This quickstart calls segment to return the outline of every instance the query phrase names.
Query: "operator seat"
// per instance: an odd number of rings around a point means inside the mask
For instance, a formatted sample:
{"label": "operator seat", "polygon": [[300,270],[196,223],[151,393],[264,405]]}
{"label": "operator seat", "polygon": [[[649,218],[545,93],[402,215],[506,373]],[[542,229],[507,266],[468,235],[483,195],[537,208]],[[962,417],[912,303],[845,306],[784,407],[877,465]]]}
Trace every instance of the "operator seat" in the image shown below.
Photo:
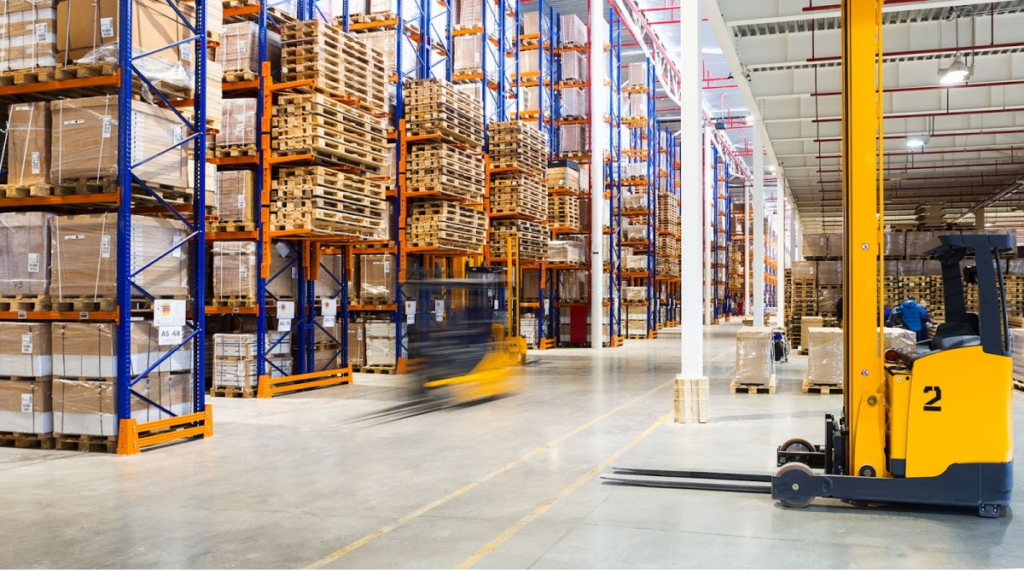
{"label": "operator seat", "polygon": [[931,341],[930,350],[939,351],[980,345],[980,321],[977,313],[965,313],[964,320],[957,322],[947,322],[938,326],[934,337]]}

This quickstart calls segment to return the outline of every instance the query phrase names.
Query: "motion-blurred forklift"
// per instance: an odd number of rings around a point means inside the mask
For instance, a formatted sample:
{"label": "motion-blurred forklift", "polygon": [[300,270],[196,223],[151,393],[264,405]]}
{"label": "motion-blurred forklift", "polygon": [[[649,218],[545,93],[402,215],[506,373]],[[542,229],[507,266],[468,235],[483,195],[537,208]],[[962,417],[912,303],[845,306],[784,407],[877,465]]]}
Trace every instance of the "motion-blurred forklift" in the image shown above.
{"label": "motion-blurred forklift", "polygon": [[[814,445],[803,439],[791,439],[777,449],[777,471],[773,474],[726,473],[618,468],[605,479],[626,484],[689,489],[768,493],[787,507],[804,507],[820,496],[858,504],[908,504],[971,508],[984,517],[1001,517],[1009,507],[1012,488],[1013,432],[1012,360],[1009,354],[1005,296],[1000,256],[1016,246],[1009,234],[941,235],[926,246],[927,252],[941,263],[947,317],[932,339],[900,352],[883,347],[879,262],[884,229],[882,180],[878,176],[877,148],[880,102],[876,61],[881,61],[880,30],[881,0],[842,1],[843,55],[843,163],[845,252],[844,265],[844,407],[838,419],[826,414],[825,445]],[[965,312],[964,281],[978,284],[980,314]],[[961,270],[961,260],[973,254],[976,265]]]}

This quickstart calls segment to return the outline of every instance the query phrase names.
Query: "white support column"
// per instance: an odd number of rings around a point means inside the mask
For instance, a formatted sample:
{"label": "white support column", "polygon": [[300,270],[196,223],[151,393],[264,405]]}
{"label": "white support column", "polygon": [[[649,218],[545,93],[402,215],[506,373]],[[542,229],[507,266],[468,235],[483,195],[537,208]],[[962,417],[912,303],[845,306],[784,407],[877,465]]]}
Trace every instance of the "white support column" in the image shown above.
{"label": "white support column", "polygon": [[753,174],[754,178],[753,199],[753,248],[754,254],[752,263],[753,275],[752,299],[753,319],[754,326],[763,326],[763,321],[765,309],[764,248],[764,165],[763,124],[757,116],[753,130]]}
{"label": "white support column", "polygon": [[680,6],[681,40],[680,75],[689,83],[682,89],[680,137],[681,225],[681,253],[684,276],[680,286],[681,372],[677,379],[696,380],[704,377],[701,283],[695,276],[694,268],[700,267],[703,254],[704,226],[702,202],[703,198],[701,178],[702,113],[700,28],[701,20],[698,2],[682,2]]}
{"label": "white support column", "polygon": [[752,213],[752,193],[749,186],[744,185],[744,214],[742,224],[744,235],[743,245],[744,249],[744,305],[743,316],[752,313],[751,300],[751,282],[752,276],[751,269],[752,233],[751,229]]}
{"label": "white support column", "polygon": [[776,294],[777,326],[785,328],[785,308],[786,304],[785,291],[785,269],[786,231],[786,203],[785,196],[786,180],[779,175],[777,186],[776,248],[777,254]]}
{"label": "white support column", "polygon": [[715,213],[714,206],[718,200],[715,191],[716,178],[717,174],[714,169],[711,126],[706,126],[704,130],[704,144],[703,148],[704,164],[704,188],[705,238],[704,293],[704,324],[714,324],[714,314],[713,310],[715,297],[717,293],[713,286],[714,276],[718,269],[712,267],[713,262],[717,257],[717,252],[713,250],[712,245],[717,226],[718,217]]}
{"label": "white support column", "polygon": [[606,70],[604,40],[607,36],[606,24],[603,18],[603,3],[592,1],[589,18],[590,44],[589,55],[591,86],[589,90],[590,104],[590,154],[591,158],[590,173],[591,178],[590,223],[591,242],[590,275],[590,325],[591,347],[601,349],[603,340],[603,300],[606,281],[604,277],[603,227],[607,209],[603,198],[605,186],[604,177],[604,157],[607,151],[608,142],[605,119],[607,107],[604,84]]}
{"label": "white support column", "polygon": [[795,205],[795,203],[791,198],[790,203],[789,233],[790,239],[790,262],[801,260],[799,249],[798,237],[799,231],[799,222]]}

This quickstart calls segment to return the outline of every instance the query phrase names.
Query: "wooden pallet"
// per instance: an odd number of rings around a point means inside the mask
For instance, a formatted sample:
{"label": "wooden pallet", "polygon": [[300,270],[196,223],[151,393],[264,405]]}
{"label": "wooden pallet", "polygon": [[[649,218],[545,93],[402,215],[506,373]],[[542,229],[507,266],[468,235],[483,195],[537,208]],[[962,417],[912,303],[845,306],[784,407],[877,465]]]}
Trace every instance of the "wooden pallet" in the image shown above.
{"label": "wooden pallet", "polygon": [[256,306],[257,302],[255,297],[217,297],[215,296],[210,299],[211,306],[218,307],[249,307]]}
{"label": "wooden pallet", "polygon": [[54,195],[55,188],[53,185],[39,183],[41,184],[27,185],[10,184],[0,186],[0,189],[7,198],[41,197]]}
{"label": "wooden pallet", "polygon": [[1020,391],[1024,392],[1024,379],[1014,378],[1013,381],[1013,385],[1014,389]]}
{"label": "wooden pallet", "polygon": [[219,158],[224,157],[231,157],[254,156],[258,156],[258,149],[255,143],[249,143],[251,144],[218,146],[215,149],[215,156]]}
{"label": "wooden pallet", "polygon": [[117,310],[118,302],[117,298],[91,297],[74,297],[64,296],[60,298],[52,300],[52,310],[66,312],[111,312]]}
{"label": "wooden pallet", "polygon": [[245,388],[234,386],[225,386],[217,388],[212,388],[210,391],[210,395],[214,397],[237,398],[254,398],[257,396],[257,392],[255,388]]}
{"label": "wooden pallet", "polygon": [[218,221],[216,222],[207,222],[207,232],[251,232],[255,230],[255,222],[227,221]]}
{"label": "wooden pallet", "polygon": [[52,307],[51,297],[48,295],[36,295],[32,296],[18,295],[10,297],[4,296],[0,298],[0,310],[5,311],[50,311]]}
{"label": "wooden pallet", "polygon": [[54,449],[54,439],[52,433],[39,434],[15,432],[0,432],[0,447],[9,447],[29,449],[37,448],[40,449]]}
{"label": "wooden pallet", "polygon": [[843,385],[834,383],[821,383],[815,382],[809,378],[805,377],[802,384],[802,391],[804,394],[811,393],[819,393],[823,395],[836,394],[843,394]]}
{"label": "wooden pallet", "polygon": [[734,379],[730,384],[730,393],[735,394],[745,392],[751,394],[775,394],[776,388],[776,375],[772,374],[767,383],[763,384],[753,383],[742,383],[738,382]]}
{"label": "wooden pallet", "polygon": [[361,367],[361,373],[372,374],[397,374],[397,365],[368,365]]}
{"label": "wooden pallet", "polygon": [[96,452],[115,453],[117,446],[117,436],[101,436],[70,434],[54,434],[53,438],[54,444],[54,448],[58,450],[66,450],[84,452]]}
{"label": "wooden pallet", "polygon": [[0,86],[23,85],[37,83],[54,81],[56,77],[56,67],[42,67],[40,68],[19,70],[7,71],[0,74]]}
{"label": "wooden pallet", "polygon": [[247,81],[254,81],[258,78],[258,74],[252,71],[246,70],[228,70],[224,72],[222,80],[223,83],[233,83]]}

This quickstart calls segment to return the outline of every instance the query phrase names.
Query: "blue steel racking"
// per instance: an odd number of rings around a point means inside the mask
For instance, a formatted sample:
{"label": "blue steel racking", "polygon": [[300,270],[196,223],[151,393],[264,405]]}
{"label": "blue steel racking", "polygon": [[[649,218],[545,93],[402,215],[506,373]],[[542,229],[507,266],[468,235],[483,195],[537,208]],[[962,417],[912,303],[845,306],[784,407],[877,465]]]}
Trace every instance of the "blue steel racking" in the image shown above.
{"label": "blue steel racking", "polygon": [[730,254],[732,247],[732,205],[729,187],[730,168],[728,162],[724,160],[716,142],[712,147],[713,183],[712,222],[714,229],[711,247],[713,252],[712,271],[712,282],[714,318],[716,321],[732,316],[735,308],[735,302],[730,284],[731,271]]}
{"label": "blue steel racking", "polygon": [[[135,170],[162,155],[191,144],[194,156],[204,157],[206,147],[206,122],[205,101],[207,41],[204,0],[194,1],[194,17],[190,20],[173,0],[166,1],[191,33],[189,37],[144,53],[133,53],[133,1],[119,0],[118,72],[114,75],[0,87],[0,97],[22,100],[48,100],[71,90],[87,89],[91,94],[116,92],[118,105],[117,152],[116,156],[118,189],[114,194],[12,198],[0,200],[0,208],[96,207],[117,210],[117,309],[113,311],[78,312],[56,311],[0,311],[0,319],[26,321],[98,321],[112,323],[117,344],[122,347],[131,346],[132,294],[137,291],[150,301],[156,300],[141,283],[140,273],[160,260],[185,248],[191,248],[189,297],[194,307],[203,307],[205,291],[205,165],[198,166],[194,172],[191,219],[135,174]],[[116,417],[119,428],[117,450],[120,455],[138,454],[145,447],[198,436],[213,436],[212,408],[205,403],[204,384],[204,344],[205,322],[203,311],[194,310],[186,314],[183,338],[147,369],[137,375],[132,372],[130,349],[116,353]],[[149,156],[138,158],[133,151],[133,85],[150,90],[166,108],[171,110],[189,134],[173,144]],[[136,391],[134,386],[145,379],[174,353],[192,343],[191,413],[178,415]],[[145,60],[165,50],[186,47],[196,56],[191,100],[176,98],[172,101],[154,86],[143,70]],[[132,247],[132,214],[156,214],[176,218],[184,224],[188,234],[186,238],[151,259],[132,263],[141,254]],[[167,415],[168,419],[138,424],[131,416],[133,400],[140,400]],[[132,190],[157,202],[158,207],[136,207]],[[194,111],[191,121],[176,108],[191,106]]]}
{"label": "blue steel racking", "polygon": [[609,248],[607,270],[609,297],[607,304],[609,311],[609,335],[604,344],[611,347],[620,346],[624,338],[622,321],[622,175],[620,156],[622,148],[622,103],[621,96],[622,72],[621,54],[622,22],[614,10],[609,8],[609,95],[609,153],[605,161],[606,169],[605,175],[609,213],[608,244]]}

